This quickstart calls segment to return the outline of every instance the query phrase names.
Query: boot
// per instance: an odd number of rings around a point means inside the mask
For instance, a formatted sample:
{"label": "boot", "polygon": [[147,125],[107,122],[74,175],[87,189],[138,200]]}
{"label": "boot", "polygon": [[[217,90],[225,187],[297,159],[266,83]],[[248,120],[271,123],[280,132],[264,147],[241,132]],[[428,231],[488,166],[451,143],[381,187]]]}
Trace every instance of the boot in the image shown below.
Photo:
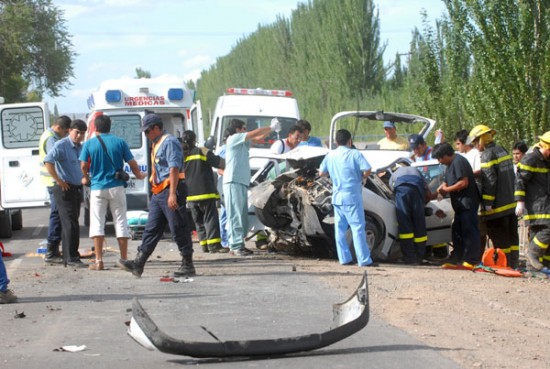
{"label": "boot", "polygon": [[150,254],[146,254],[140,251],[139,251],[134,260],[126,260],[120,259],[117,261],[117,265],[126,271],[131,272],[135,276],[139,278],[143,274],[144,266]]}
{"label": "boot", "polygon": [[190,255],[184,255],[182,259],[182,264],[178,270],[173,273],[174,278],[175,277],[189,277],[194,276],[196,275],[196,271],[194,265],[193,266],[192,254],[188,254]]}
{"label": "boot", "polygon": [[544,256],[545,251],[546,250],[541,248],[536,245],[530,244],[528,248],[528,250],[526,254],[526,258],[528,262],[533,269],[537,271],[540,271],[545,266],[541,263],[540,259]]}
{"label": "boot", "polygon": [[59,246],[56,246],[51,244],[47,244],[47,251],[45,255],[44,260],[45,263],[56,264],[63,264],[63,258],[62,258],[59,250]]}

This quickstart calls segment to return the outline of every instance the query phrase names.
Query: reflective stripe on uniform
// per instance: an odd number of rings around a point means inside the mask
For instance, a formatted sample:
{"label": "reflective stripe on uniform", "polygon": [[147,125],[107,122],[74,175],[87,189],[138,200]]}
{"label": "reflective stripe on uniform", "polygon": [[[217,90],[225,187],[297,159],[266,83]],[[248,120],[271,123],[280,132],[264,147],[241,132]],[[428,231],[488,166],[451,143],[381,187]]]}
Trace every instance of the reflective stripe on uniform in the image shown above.
{"label": "reflective stripe on uniform", "polygon": [[221,243],[221,238],[217,238],[213,239],[210,239],[205,242],[209,245],[219,243]]}
{"label": "reflective stripe on uniform", "polygon": [[482,197],[484,200],[489,200],[493,201],[497,198],[495,196],[489,195],[484,194]]}
{"label": "reflective stripe on uniform", "polygon": [[550,169],[546,168],[539,168],[530,166],[523,164],[521,162],[516,166],[520,169],[524,169],[522,170],[538,173],[548,173],[550,170]]}
{"label": "reflective stripe on uniform", "polygon": [[440,243],[430,246],[433,248],[431,249],[443,248],[447,246],[447,244],[445,243]]}
{"label": "reflective stripe on uniform", "polygon": [[481,168],[488,168],[494,165],[497,165],[507,160],[512,160],[512,156],[510,155],[506,155],[502,157],[495,160],[490,161],[485,163],[481,163]]}
{"label": "reflective stripe on uniform", "polygon": [[520,196],[525,197],[526,195],[525,191],[518,190],[514,192],[515,197],[516,196]]}
{"label": "reflective stripe on uniform", "polygon": [[427,235],[425,236],[419,237],[415,237],[413,241],[415,243],[426,242],[428,238],[427,239]]}
{"label": "reflective stripe on uniform", "polygon": [[399,234],[399,238],[402,239],[412,239],[414,238],[414,234],[412,233],[409,233],[405,234]]}
{"label": "reflective stripe on uniform", "polygon": [[532,214],[524,216],[524,219],[528,220],[545,219],[550,219],[550,214]]}
{"label": "reflective stripe on uniform", "polygon": [[488,215],[498,213],[509,210],[509,209],[513,209],[516,207],[517,203],[515,202],[510,204],[496,208],[494,208],[489,211],[480,211],[480,214],[483,215]]}
{"label": "reflective stripe on uniform", "polygon": [[187,162],[193,160],[199,160],[206,161],[207,159],[207,157],[203,155],[198,154],[196,155],[191,155],[186,157],[184,161],[185,162]]}
{"label": "reflective stripe on uniform", "polygon": [[536,236],[533,238],[533,242],[538,246],[543,249],[547,249],[549,245],[547,244],[545,244],[538,240]]}
{"label": "reflective stripe on uniform", "polygon": [[219,199],[220,197],[221,196],[217,193],[212,193],[210,194],[205,194],[189,196],[187,197],[187,201],[197,201],[211,199]]}

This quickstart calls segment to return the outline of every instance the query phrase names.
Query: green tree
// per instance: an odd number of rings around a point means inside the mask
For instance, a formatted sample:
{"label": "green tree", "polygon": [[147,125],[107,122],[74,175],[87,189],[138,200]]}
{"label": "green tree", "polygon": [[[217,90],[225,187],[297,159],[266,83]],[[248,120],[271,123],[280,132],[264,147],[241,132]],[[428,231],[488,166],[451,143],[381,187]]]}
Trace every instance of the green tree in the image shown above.
{"label": "green tree", "polygon": [[140,67],[136,67],[135,71],[136,73],[136,79],[145,78],[151,78],[151,74],[150,71],[147,71],[143,69]]}
{"label": "green tree", "polygon": [[69,80],[73,75],[73,62],[76,55],[72,50],[72,44],[66,28],[62,12],[52,4],[52,0],[24,0],[14,1],[0,0],[0,95],[5,97],[7,101],[25,101],[28,88],[36,90],[36,94],[41,95],[47,93],[53,96],[59,96],[60,90],[70,85]]}

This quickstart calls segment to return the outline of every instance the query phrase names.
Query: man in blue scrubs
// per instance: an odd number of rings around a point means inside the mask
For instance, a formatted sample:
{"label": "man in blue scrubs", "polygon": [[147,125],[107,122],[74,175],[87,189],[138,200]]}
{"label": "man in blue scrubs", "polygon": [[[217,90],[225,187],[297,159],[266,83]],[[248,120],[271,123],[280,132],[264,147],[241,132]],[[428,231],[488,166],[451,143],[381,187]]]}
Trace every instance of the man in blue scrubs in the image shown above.
{"label": "man in blue scrubs", "polygon": [[362,196],[362,179],[367,178],[371,171],[371,166],[359,151],[352,148],[352,141],[351,134],[348,130],[342,129],[336,132],[337,149],[328,153],[320,165],[320,176],[330,175],[333,183],[332,203],[335,215],[335,232],[337,252],[340,264],[351,264],[353,260],[346,238],[346,232],[349,224],[352,232],[358,266],[376,266],[371,257],[369,246],[366,240],[365,227],[365,217]]}
{"label": "man in blue scrubs", "polygon": [[226,147],[226,164],[223,179],[223,190],[228,219],[228,223],[230,251],[231,255],[238,256],[246,256],[254,253],[244,246],[244,239],[248,231],[248,188],[250,183],[251,175],[249,160],[249,155],[250,141],[264,138],[272,131],[280,131],[281,127],[280,122],[274,117],[270,126],[258,128],[252,131],[247,132],[246,123],[238,119],[234,119],[230,121],[228,129],[230,135],[227,140]]}

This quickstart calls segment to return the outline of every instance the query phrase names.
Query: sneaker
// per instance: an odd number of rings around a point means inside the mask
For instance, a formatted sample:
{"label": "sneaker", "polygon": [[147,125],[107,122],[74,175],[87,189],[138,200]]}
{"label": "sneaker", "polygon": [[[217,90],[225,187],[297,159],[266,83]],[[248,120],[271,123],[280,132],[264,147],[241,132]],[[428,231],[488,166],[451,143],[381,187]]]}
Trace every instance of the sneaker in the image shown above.
{"label": "sneaker", "polygon": [[89,270],[93,270],[97,271],[104,270],[104,264],[102,260],[98,261],[96,261],[96,262],[90,265],[89,266]]}
{"label": "sneaker", "polygon": [[17,297],[12,290],[8,289],[6,291],[2,292],[0,290],[0,304],[4,304],[15,303],[19,300],[18,299]]}
{"label": "sneaker", "polygon": [[234,256],[249,256],[254,254],[253,251],[250,250],[245,248],[246,247],[241,247],[243,248],[232,250],[231,249],[230,254]]}
{"label": "sneaker", "polygon": [[80,259],[72,259],[74,260],[69,260],[67,263],[68,266],[79,268],[87,268],[87,265],[83,263]]}

